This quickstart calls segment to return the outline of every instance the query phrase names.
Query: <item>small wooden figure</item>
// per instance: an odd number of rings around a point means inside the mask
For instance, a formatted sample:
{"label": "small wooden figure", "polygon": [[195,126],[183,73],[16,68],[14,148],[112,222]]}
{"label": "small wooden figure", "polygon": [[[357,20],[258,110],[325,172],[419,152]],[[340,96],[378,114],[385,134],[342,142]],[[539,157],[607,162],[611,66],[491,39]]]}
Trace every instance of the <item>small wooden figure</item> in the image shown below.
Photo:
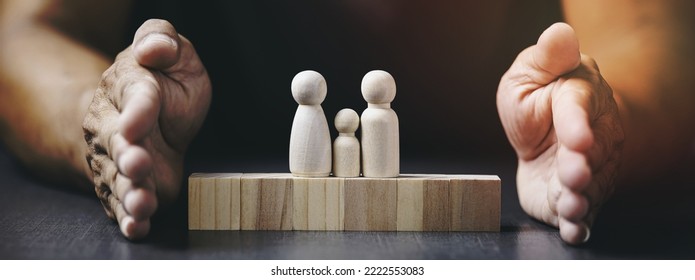
{"label": "small wooden figure", "polygon": [[355,135],[355,131],[358,129],[360,120],[358,115],[354,110],[345,108],[337,113],[334,122],[335,126],[339,133],[333,144],[333,175],[337,177],[359,177],[360,173],[360,144]]}
{"label": "small wooden figure", "polygon": [[331,138],[326,118],[321,105],[327,95],[327,87],[326,82],[322,75],[315,71],[307,70],[297,74],[292,81],[291,88],[293,97],[299,105],[294,118],[290,139],[289,165],[291,173],[295,176],[304,177],[324,177],[329,175],[331,170]]}
{"label": "small wooden figure", "polygon": [[392,76],[387,72],[380,70],[374,70],[366,74],[362,80],[361,89],[363,97],[368,103],[368,108],[362,113],[361,122],[362,173],[364,177],[395,177],[399,176],[399,125],[398,118],[394,110],[391,109],[391,103],[395,97],[396,93],[396,85]]}

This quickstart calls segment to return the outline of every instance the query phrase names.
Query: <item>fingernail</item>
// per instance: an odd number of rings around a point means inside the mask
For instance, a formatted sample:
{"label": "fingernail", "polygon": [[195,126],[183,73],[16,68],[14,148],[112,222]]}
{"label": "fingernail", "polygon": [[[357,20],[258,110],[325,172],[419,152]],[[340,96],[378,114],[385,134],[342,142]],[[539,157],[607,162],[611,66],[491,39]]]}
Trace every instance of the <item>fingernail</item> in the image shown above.
{"label": "fingernail", "polygon": [[130,239],[132,237],[130,236],[132,229],[132,227],[134,223],[135,222],[133,218],[129,216],[125,216],[120,222],[120,228],[125,237]]}
{"label": "fingernail", "polygon": [[586,232],[584,240],[583,239],[582,243],[587,243],[590,238],[591,234],[591,230],[588,226],[588,225],[583,226],[585,227],[585,232]]}

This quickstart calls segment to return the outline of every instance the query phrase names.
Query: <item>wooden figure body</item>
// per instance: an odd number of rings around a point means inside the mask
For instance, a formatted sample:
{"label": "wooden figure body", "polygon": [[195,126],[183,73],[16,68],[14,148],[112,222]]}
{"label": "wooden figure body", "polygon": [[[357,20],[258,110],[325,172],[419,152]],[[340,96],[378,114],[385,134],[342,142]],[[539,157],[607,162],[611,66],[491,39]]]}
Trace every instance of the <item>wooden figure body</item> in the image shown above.
{"label": "wooden figure body", "polygon": [[360,144],[354,133],[359,128],[359,116],[353,109],[343,109],[336,114],[334,124],[339,133],[333,144],[333,175],[337,177],[359,177],[360,173]]}
{"label": "wooden figure body", "polygon": [[399,125],[398,118],[394,110],[392,110],[390,104],[395,97],[396,91],[396,85],[394,79],[389,73],[379,70],[375,70],[366,74],[362,81],[361,88],[364,99],[368,102],[368,108],[362,113],[361,122],[362,173],[364,177],[396,177],[400,174],[399,153]]}
{"label": "wooden figure body", "polygon": [[321,105],[326,96],[327,90],[325,79],[318,72],[307,70],[297,74],[292,81],[291,89],[293,97],[299,105],[294,118],[290,139],[289,163],[290,171],[294,176],[305,177],[324,177],[330,174],[332,161],[331,156],[331,139],[327,121]]}

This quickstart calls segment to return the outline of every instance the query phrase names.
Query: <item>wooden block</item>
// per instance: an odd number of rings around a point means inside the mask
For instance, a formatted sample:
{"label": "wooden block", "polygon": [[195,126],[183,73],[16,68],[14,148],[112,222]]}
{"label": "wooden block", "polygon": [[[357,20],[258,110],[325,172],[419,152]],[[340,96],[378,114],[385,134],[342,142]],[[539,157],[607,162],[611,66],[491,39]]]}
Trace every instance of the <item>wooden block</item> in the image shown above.
{"label": "wooden block", "polygon": [[226,230],[335,230],[370,231],[500,231],[501,183],[499,177],[483,175],[438,175],[434,174],[404,175],[397,178],[338,178],[334,177],[308,178],[294,177],[290,174],[206,174],[196,173],[189,178],[189,229]]}
{"label": "wooden block", "polygon": [[423,231],[423,195],[425,178],[402,178],[397,181],[397,185],[398,189],[397,194],[397,231]]}
{"label": "wooden block", "polygon": [[221,230],[236,230],[240,229],[240,183],[241,173],[229,173],[225,174],[219,174],[215,179],[215,224],[214,229]]}
{"label": "wooden block", "polygon": [[293,222],[295,230],[343,230],[343,221],[344,215],[343,208],[344,202],[343,198],[344,178],[327,177],[325,178],[294,178],[293,181],[293,210],[294,208]]}
{"label": "wooden block", "polygon": [[208,174],[200,178],[200,229],[205,230],[211,230],[215,229],[215,213],[216,215],[215,206],[216,208],[215,199],[215,178],[218,174]]}
{"label": "wooden block", "polygon": [[441,178],[432,178],[424,181],[423,192],[423,214],[423,231],[449,231],[450,227],[449,193],[449,179]]}
{"label": "wooden block", "polygon": [[309,230],[308,220],[309,222],[309,198],[308,194],[311,182],[308,178],[304,178],[300,179],[295,179],[293,182],[293,230]]}
{"label": "wooden block", "polygon": [[232,174],[213,173],[209,174],[196,173],[189,178],[189,229],[214,230],[230,230],[239,229],[239,208],[240,198],[239,189],[240,173]]}
{"label": "wooden block", "polygon": [[341,231],[344,230],[344,191],[345,179],[337,179],[329,181],[330,183],[325,185],[326,209],[326,230],[337,230]]}
{"label": "wooden block", "polygon": [[498,176],[474,175],[460,176],[450,179],[450,187],[451,231],[500,231],[501,193],[501,182]]}
{"label": "wooden block", "polygon": [[292,176],[287,174],[243,174],[241,177],[241,203],[240,228],[244,230],[292,230],[293,203],[292,190]]}
{"label": "wooden block", "polygon": [[189,230],[197,230],[201,229],[200,224],[200,178],[205,174],[198,173],[194,173],[189,177],[188,182],[188,226]]}
{"label": "wooden block", "polygon": [[345,182],[344,191],[345,195],[344,200],[345,213],[344,220],[344,230],[353,231],[397,231],[397,179],[393,178],[345,178]]}
{"label": "wooden block", "polygon": [[398,194],[397,227],[397,231],[448,231],[450,223],[449,204],[449,182],[448,178],[429,178],[424,176],[422,177],[403,177],[398,179]]}

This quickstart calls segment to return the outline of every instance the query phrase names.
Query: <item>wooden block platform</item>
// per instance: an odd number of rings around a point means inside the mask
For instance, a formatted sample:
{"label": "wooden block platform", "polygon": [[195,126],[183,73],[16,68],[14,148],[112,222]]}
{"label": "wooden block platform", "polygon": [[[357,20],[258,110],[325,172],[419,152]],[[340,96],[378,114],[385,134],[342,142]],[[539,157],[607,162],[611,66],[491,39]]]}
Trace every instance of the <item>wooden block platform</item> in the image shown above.
{"label": "wooden block platform", "polygon": [[278,173],[196,173],[189,176],[188,193],[189,230],[291,230],[340,231],[500,231],[501,181],[497,175],[402,175],[397,178],[349,178],[329,177],[307,178]]}

